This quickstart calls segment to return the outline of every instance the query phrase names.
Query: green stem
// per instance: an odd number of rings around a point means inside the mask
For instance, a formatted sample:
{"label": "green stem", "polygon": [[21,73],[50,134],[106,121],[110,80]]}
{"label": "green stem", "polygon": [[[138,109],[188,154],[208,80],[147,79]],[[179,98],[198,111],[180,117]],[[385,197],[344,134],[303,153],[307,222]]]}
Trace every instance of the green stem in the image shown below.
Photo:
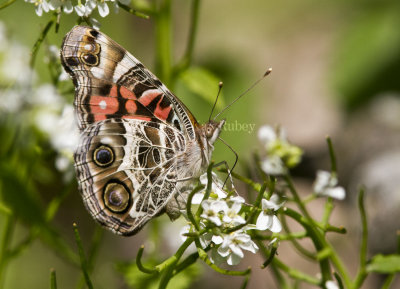
{"label": "green stem", "polygon": [[198,185],[198,186],[194,188],[191,192],[188,197],[187,202],[186,210],[188,218],[190,221],[195,227],[197,231],[200,231],[200,228],[198,223],[193,215],[191,208],[193,196],[198,192],[203,189],[204,189],[204,186],[202,185]]}
{"label": "green stem", "polygon": [[[212,175],[213,162],[211,162],[207,170],[207,182],[206,191],[203,198],[201,202],[208,199],[211,193],[212,185],[213,182]],[[202,206],[199,206],[197,211],[196,214],[196,219],[199,219],[201,214],[203,211],[203,210]]]}
{"label": "green stem", "polygon": [[134,15],[145,19],[149,19],[150,17],[147,15],[132,8],[120,2],[118,2],[118,6],[121,7],[121,8],[129,13]]}
{"label": "green stem", "polygon": [[[327,245],[326,240],[325,242],[324,235],[317,228],[318,226],[309,213],[305,206],[302,202],[292,182],[291,178],[287,175],[285,175],[284,178],[294,198],[294,200],[302,213],[306,219],[306,222],[301,223],[305,228],[309,234],[315,247],[317,250],[317,252],[324,249]],[[323,282],[326,282],[327,280],[331,280],[331,273],[329,261],[328,259],[323,259],[319,261],[322,277]]]}
{"label": "green stem", "polygon": [[157,74],[164,83],[171,88],[172,56],[172,45],[171,41],[172,35],[171,10],[171,0],[160,0],[158,3],[157,16],[156,14],[155,21],[156,51],[156,68]]}
{"label": "green stem", "polygon": [[193,52],[194,50],[194,46],[197,33],[198,24],[200,0],[193,0],[192,2],[191,15],[191,19],[189,31],[188,41],[185,53],[180,62],[176,67],[174,70],[175,71],[175,75],[177,75],[182,71],[186,69],[191,65]]}
{"label": "green stem", "polygon": [[30,67],[33,68],[35,63],[36,57],[39,49],[41,45],[45,39],[50,29],[54,23],[55,21],[54,16],[53,19],[50,20],[42,31],[39,37],[35,43],[32,49],[30,64]]}
{"label": "green stem", "polygon": [[274,258],[272,262],[275,266],[286,272],[291,278],[309,283],[310,284],[316,285],[320,285],[320,280],[317,279],[306,274],[295,269],[291,268],[282,262],[277,258]]}
{"label": "green stem", "polygon": [[9,6],[15,2],[17,0],[9,0],[9,1],[4,3],[0,5],[0,10],[5,8]]}
{"label": "green stem", "polygon": [[174,255],[162,263],[156,266],[156,270],[160,272],[164,270],[164,272],[161,278],[159,286],[159,289],[165,289],[167,286],[169,282],[174,275],[173,272],[176,266],[185,251],[186,251],[187,247],[195,240],[192,238],[187,238]]}
{"label": "green stem", "polygon": [[56,274],[56,273],[55,269],[51,269],[50,272],[50,288],[53,289],[57,289]]}
{"label": "green stem", "polygon": [[[261,188],[261,184],[254,182],[251,180],[238,174],[234,172],[231,172],[231,174],[234,178],[239,180],[248,185],[252,187],[255,191],[259,192]],[[219,171],[226,173],[228,173],[226,169],[220,169]]]}
{"label": "green stem", "polygon": [[248,270],[240,271],[234,271],[223,269],[217,266],[213,263],[211,261],[208,257],[207,253],[200,247],[197,247],[199,258],[203,260],[207,265],[215,271],[221,274],[233,276],[243,276],[247,275],[251,273],[251,268],[246,269]]}
{"label": "green stem", "polygon": [[360,288],[362,284],[367,276],[366,268],[367,256],[367,250],[368,232],[368,228],[366,212],[364,204],[364,195],[365,191],[362,187],[359,192],[358,200],[358,204],[360,213],[362,228],[362,235],[360,247],[360,251],[359,270],[355,279],[353,286],[354,289]]}
{"label": "green stem", "polygon": [[[278,268],[283,271],[287,273],[288,275],[294,279],[300,280],[311,284],[317,285],[321,284],[319,280],[299,271],[295,269],[291,268],[275,257],[270,264],[274,267]],[[269,258],[270,254],[270,250],[267,249],[263,242],[259,241],[257,243],[261,251],[266,258]]]}
{"label": "green stem", "polygon": [[330,158],[331,162],[331,172],[334,174],[336,174],[337,170],[336,158],[332,142],[331,138],[328,136],[327,135],[326,140],[328,145]]}
{"label": "green stem", "polygon": [[141,245],[141,246],[138,251],[136,258],[136,264],[139,270],[144,273],[148,274],[152,274],[157,273],[159,272],[155,269],[153,268],[148,268],[143,265],[141,261],[142,256],[144,251],[144,245]]}
{"label": "green stem", "polygon": [[[311,252],[310,252],[298,243],[297,241],[298,240],[293,238],[290,241],[298,252],[308,258],[312,260],[316,260],[316,255]],[[281,218],[282,224],[284,231],[290,234],[291,232],[287,224],[285,215],[283,213]]]}
{"label": "green stem", "polygon": [[193,253],[184,259],[182,262],[177,265],[175,269],[174,274],[175,275],[182,271],[188,267],[196,262],[199,257],[199,256],[198,252],[194,252],[196,253]]}
{"label": "green stem", "polygon": [[81,266],[82,272],[84,276],[86,284],[89,289],[93,289],[93,286],[89,276],[88,269],[88,265],[87,260],[85,256],[83,248],[82,243],[78,229],[78,227],[76,223],[74,223],[73,226],[75,237],[76,243],[78,247],[78,251],[79,253]]}
{"label": "green stem", "polygon": [[15,226],[15,221],[14,216],[10,215],[8,215],[7,217],[6,215],[5,225],[3,229],[1,242],[0,253],[0,288],[3,288],[5,280],[5,275],[6,265],[9,260],[8,252],[8,248],[10,245]]}

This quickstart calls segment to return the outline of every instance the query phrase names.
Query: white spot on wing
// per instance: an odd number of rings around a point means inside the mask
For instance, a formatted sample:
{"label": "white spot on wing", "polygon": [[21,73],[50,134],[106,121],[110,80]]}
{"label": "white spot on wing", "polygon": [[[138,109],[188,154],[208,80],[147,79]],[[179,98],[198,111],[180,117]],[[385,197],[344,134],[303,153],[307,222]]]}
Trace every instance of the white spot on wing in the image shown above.
{"label": "white spot on wing", "polygon": [[102,100],[103,101],[100,101],[99,105],[101,109],[104,109],[102,110],[106,109],[107,105],[106,101]]}

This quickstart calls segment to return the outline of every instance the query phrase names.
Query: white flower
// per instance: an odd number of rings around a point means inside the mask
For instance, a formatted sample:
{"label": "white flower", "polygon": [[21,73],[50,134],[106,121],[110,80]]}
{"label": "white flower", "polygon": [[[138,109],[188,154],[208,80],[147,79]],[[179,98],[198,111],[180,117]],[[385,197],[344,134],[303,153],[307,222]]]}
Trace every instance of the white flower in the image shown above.
{"label": "white flower", "polygon": [[242,250],[246,250],[251,252],[256,253],[258,249],[257,245],[252,241],[250,236],[242,231],[236,231],[227,235],[223,235],[223,239],[222,243],[217,250],[218,254],[222,257],[227,259],[227,263],[230,265],[237,265],[244,256],[244,254]]}
{"label": "white flower", "polygon": [[219,214],[221,212],[225,212],[228,208],[226,202],[222,201],[216,201],[206,200],[201,203],[202,209],[203,207],[203,212],[201,215],[201,217],[210,221],[214,223],[215,225],[220,226],[222,223]]}
{"label": "white flower", "polygon": [[267,230],[267,229],[275,233],[277,233],[281,231],[282,227],[280,222],[276,215],[273,213],[276,211],[285,203],[283,202],[278,203],[279,201],[279,196],[275,194],[273,194],[270,199],[271,200],[262,199],[262,210],[257,219],[256,224],[256,228],[259,230]]}
{"label": "white flower", "polygon": [[241,224],[244,224],[246,221],[238,214],[241,209],[242,206],[240,202],[232,202],[234,203],[223,212],[226,214],[224,214],[222,219],[224,223],[228,224],[232,224],[234,226]]}
{"label": "white flower", "polygon": [[319,171],[318,170],[316,179],[313,188],[314,192],[318,195],[330,197],[340,200],[344,199],[346,194],[344,188],[339,186],[337,186],[338,182],[337,178],[329,172],[325,171]]}
{"label": "white flower", "polygon": [[264,172],[271,175],[280,175],[284,174],[288,171],[287,170],[282,160],[279,156],[275,155],[271,155],[264,158],[261,163],[261,167]]}
{"label": "white flower", "polygon": [[96,1],[90,0],[88,1],[87,1],[85,5],[80,4],[75,6],[74,9],[78,16],[83,17],[87,17],[90,23],[92,24],[93,28],[99,30],[101,25],[100,26],[100,22],[94,18],[88,16],[93,12],[93,10],[96,6]]}
{"label": "white flower", "polygon": [[71,2],[71,0],[52,0],[49,2],[49,6],[51,10],[56,10],[60,7],[62,6],[64,13],[69,14],[73,12],[73,6]]}
{"label": "white flower", "polygon": [[[216,198],[212,195],[210,197],[215,199],[222,199],[227,197],[227,193],[222,190],[223,184],[221,180],[219,179],[215,173],[212,173],[212,182],[211,193],[216,195]],[[204,195],[206,191],[206,187],[205,189],[199,192],[194,195],[192,200],[192,204],[200,204],[203,199]],[[208,181],[207,177],[207,173],[206,173],[200,176],[200,183],[203,185],[207,186]]]}
{"label": "white flower", "polygon": [[25,2],[32,3],[35,5],[35,9],[36,13],[38,16],[42,16],[43,12],[43,11],[47,13],[50,9],[48,2],[45,0],[25,0]]}
{"label": "white flower", "polygon": [[329,281],[326,281],[325,285],[326,289],[339,289],[338,285],[333,281],[331,280],[327,280]]}
{"label": "white flower", "polygon": [[261,142],[267,146],[271,144],[273,141],[280,140],[286,141],[286,133],[284,129],[280,128],[277,133],[275,129],[268,125],[264,125],[259,129],[258,133],[258,137]]}
{"label": "white flower", "polygon": [[266,151],[266,155],[263,159],[261,163],[261,167],[264,172],[271,175],[281,175],[287,173],[287,168],[291,168],[297,165],[301,161],[302,150],[296,146],[290,144],[286,137],[286,134],[283,128],[279,128],[275,129],[270,126],[265,125],[260,128],[258,132],[258,137],[262,144],[263,144]]}

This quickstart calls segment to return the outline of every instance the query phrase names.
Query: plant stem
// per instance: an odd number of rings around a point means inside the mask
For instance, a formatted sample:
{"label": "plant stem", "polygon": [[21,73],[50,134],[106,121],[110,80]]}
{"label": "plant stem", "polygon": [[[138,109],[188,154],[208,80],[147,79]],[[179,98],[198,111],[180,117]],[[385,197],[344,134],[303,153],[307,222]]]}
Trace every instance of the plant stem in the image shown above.
{"label": "plant stem", "polygon": [[353,288],[357,289],[358,287],[359,289],[367,276],[366,270],[367,254],[368,229],[367,221],[366,212],[364,204],[364,193],[365,191],[362,187],[359,192],[358,200],[358,204],[360,213],[362,228],[362,235],[360,247],[360,251],[359,270],[353,284]]}
{"label": "plant stem", "polygon": [[191,14],[191,18],[189,32],[187,45],[185,53],[178,65],[175,67],[174,72],[174,76],[179,74],[181,72],[186,69],[191,65],[193,52],[194,50],[194,46],[197,33],[198,24],[200,0],[192,0]]}
{"label": "plant stem", "polygon": [[8,247],[10,246],[11,240],[14,230],[15,225],[15,221],[14,216],[10,215],[6,215],[5,225],[3,229],[3,236],[1,240],[0,255],[0,288],[3,288],[5,281],[5,275],[6,265],[9,260],[8,255]]}
{"label": "plant stem", "polygon": [[47,34],[54,23],[55,21],[54,16],[53,19],[50,20],[42,31],[39,37],[35,43],[32,49],[30,64],[30,67],[33,68],[34,66],[37,54],[38,51],[42,43],[45,39],[47,35]]}
{"label": "plant stem", "polygon": [[155,17],[155,25],[156,47],[156,68],[157,74],[164,83],[171,88],[172,56],[172,45],[171,41],[172,35],[171,12],[171,0],[160,0],[158,2],[157,17]]}
{"label": "plant stem", "polygon": [[73,225],[76,243],[78,247],[78,250],[80,258],[82,272],[84,276],[86,284],[87,285],[89,289],[93,289],[93,286],[89,276],[88,269],[88,265],[84,252],[80,236],[80,233],[79,235],[77,224],[74,223]]}
{"label": "plant stem", "polygon": [[14,3],[16,0],[9,0],[9,1],[4,3],[0,5],[0,10],[5,8]]}

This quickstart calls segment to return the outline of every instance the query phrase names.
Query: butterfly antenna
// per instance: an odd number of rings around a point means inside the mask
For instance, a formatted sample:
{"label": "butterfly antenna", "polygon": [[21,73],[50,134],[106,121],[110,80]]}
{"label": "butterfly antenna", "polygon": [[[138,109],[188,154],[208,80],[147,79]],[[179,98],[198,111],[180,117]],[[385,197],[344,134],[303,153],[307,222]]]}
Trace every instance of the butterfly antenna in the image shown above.
{"label": "butterfly antenna", "polygon": [[233,152],[235,156],[235,160],[234,164],[231,169],[227,168],[228,174],[227,178],[226,178],[223,186],[225,186],[226,183],[229,177],[230,181],[231,179],[232,186],[233,184],[232,175],[231,171],[232,172],[236,165],[238,161],[238,155],[234,149],[220,137],[217,138]]}
{"label": "butterfly antenna", "polygon": [[214,117],[214,120],[221,114],[225,111],[236,102],[243,96],[249,92],[251,90],[261,81],[272,72],[272,68],[269,68],[263,75],[262,77],[261,77],[256,81],[247,89],[235,99],[220,112]]}
{"label": "butterfly antenna", "polygon": [[209,117],[209,122],[211,119],[212,115],[217,103],[218,99],[219,96],[222,90],[223,84],[223,82],[219,82],[218,86],[219,84],[219,87],[218,92],[213,106]]}

